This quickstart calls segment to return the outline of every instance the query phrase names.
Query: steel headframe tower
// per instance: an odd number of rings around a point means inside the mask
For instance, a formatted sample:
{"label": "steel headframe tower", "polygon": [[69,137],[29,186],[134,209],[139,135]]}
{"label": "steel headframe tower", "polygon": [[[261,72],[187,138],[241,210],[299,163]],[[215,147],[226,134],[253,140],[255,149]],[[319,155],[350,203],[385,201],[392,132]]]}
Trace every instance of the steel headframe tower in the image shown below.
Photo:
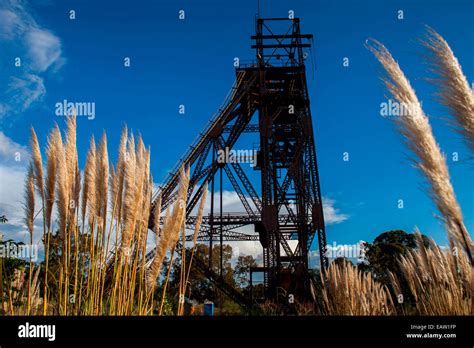
{"label": "steel headframe tower", "polygon": [[[311,47],[312,35],[300,34],[300,19],[274,18],[256,18],[256,34],[251,38],[256,41],[252,46],[256,51],[257,60],[247,65],[242,64],[236,69],[237,79],[229,95],[221,108],[171,172],[154,198],[161,194],[164,209],[176,199],[180,166],[186,165],[192,169],[188,195],[186,228],[194,229],[196,218],[192,213],[203,192],[204,182],[210,183],[210,213],[205,217],[197,240],[209,242],[211,250],[215,241],[220,245],[220,264],[217,268],[212,262],[212,252],[208,264],[198,260],[194,265],[225,292],[239,302],[247,301],[224,281],[222,247],[224,241],[238,241],[259,240],[263,249],[263,267],[255,267],[251,272],[263,272],[265,297],[279,301],[291,294],[299,301],[311,300],[314,296],[311,279],[308,270],[308,254],[315,235],[318,241],[322,270],[328,266],[325,252],[326,240],[320,186],[306,78],[305,60],[307,56],[303,49]],[[235,161],[226,162],[219,159],[219,154],[234,148],[237,141],[243,133],[259,133],[259,142],[256,165],[251,169],[260,171],[259,177],[260,195],[256,190],[241,164]],[[237,193],[246,213],[223,212],[223,173]],[[253,224],[255,233],[243,233],[235,230]],[[284,27],[286,33],[274,34],[275,27]],[[292,240],[297,241],[297,247],[290,246]],[[258,114],[258,123],[251,122]],[[153,227],[153,216],[149,221]]]}
{"label": "steel headframe tower", "polygon": [[[259,231],[264,249],[264,267],[269,296],[275,297],[279,288],[292,291],[302,297],[309,293],[310,286],[308,274],[308,253],[315,233],[317,233],[320,250],[326,245],[320,187],[306,79],[303,48],[311,46],[302,40],[312,40],[312,35],[301,34],[299,19],[293,19],[287,34],[274,34],[269,23],[286,19],[256,19],[256,35],[251,38],[257,42],[251,47],[256,49],[259,93],[258,100],[262,194],[262,223]],[[284,208],[289,212],[290,223],[282,223],[278,216]],[[297,249],[293,252],[285,240],[295,237],[298,241]],[[326,260],[323,256],[321,266],[325,267]]]}

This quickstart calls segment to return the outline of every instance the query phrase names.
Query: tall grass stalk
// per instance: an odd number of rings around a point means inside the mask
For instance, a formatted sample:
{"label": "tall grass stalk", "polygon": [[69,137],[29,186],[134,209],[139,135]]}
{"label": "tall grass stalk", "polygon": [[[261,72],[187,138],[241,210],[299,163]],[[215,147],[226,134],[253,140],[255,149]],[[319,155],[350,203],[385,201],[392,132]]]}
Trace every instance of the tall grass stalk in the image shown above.
{"label": "tall grass stalk", "polygon": [[[35,179],[33,165],[34,164],[30,163],[26,180],[25,191],[25,220],[27,228],[29,233],[30,239],[30,247],[32,247],[33,243],[34,222],[35,208],[35,186],[34,181]],[[28,284],[27,305],[27,314],[30,314],[31,302],[31,292],[32,270],[32,259],[30,253],[29,268]]]}
{"label": "tall grass stalk", "polygon": [[399,284],[402,277],[405,279],[415,300],[417,314],[422,315],[474,315],[474,271],[465,252],[457,254],[451,249],[443,250],[432,241],[428,247],[424,244],[421,235],[418,231],[416,234],[417,248],[412,250],[400,259],[401,274],[391,274],[392,282],[396,294],[403,294]]}
{"label": "tall grass stalk", "polygon": [[430,194],[439,210],[443,214],[447,229],[451,247],[461,245],[472,263],[472,241],[463,223],[463,216],[451,182],[446,161],[435,139],[428,118],[423,111],[420,103],[413,88],[401,69],[388,50],[380,43],[376,41],[367,42],[367,47],[376,57],[387,72],[387,76],[384,80],[386,87],[400,104],[406,106],[407,115],[396,117],[395,121],[399,130],[406,139],[406,143],[415,156],[415,164],[422,172],[430,186]]}
{"label": "tall grass stalk", "polygon": [[439,77],[433,81],[438,88],[437,95],[441,101],[441,103],[447,107],[454,119],[458,131],[463,137],[471,152],[474,152],[474,93],[470,86],[458,60],[445,39],[433,29],[428,27],[426,39],[422,41],[424,46],[427,47],[431,54],[427,58],[432,68],[433,73]]}
{"label": "tall grass stalk", "polygon": [[[44,278],[39,279],[39,271],[30,260],[29,275],[26,282],[27,291],[22,292],[26,300],[25,310],[13,304],[17,301],[11,288],[5,289],[10,299],[8,313],[13,314],[20,313],[35,314],[38,303],[39,287],[43,287],[42,314],[77,315],[128,315],[153,313],[155,302],[151,296],[166,252],[175,247],[184,226],[186,199],[190,172],[183,169],[179,189],[180,200],[174,204],[161,229],[157,227],[157,254],[150,268],[145,267],[145,260],[153,183],[150,171],[150,149],[146,148],[141,137],[136,138],[124,128],[120,143],[116,169],[109,162],[106,133],[97,146],[92,136],[82,179],[79,171],[76,138],[76,117],[67,118],[64,143],[58,126],[49,133],[46,149],[46,174],[44,176],[42,158],[39,143],[33,128],[31,133],[32,159],[25,184],[25,218],[32,245],[35,213],[35,187],[39,194],[43,217],[43,242],[45,247]],[[160,207],[155,212],[159,224]]]}
{"label": "tall grass stalk", "polygon": [[395,310],[390,294],[387,288],[374,280],[370,272],[362,272],[350,263],[346,262],[338,264],[333,262],[329,267],[324,278],[321,274],[321,279],[324,285],[322,289],[323,301],[324,305],[323,314],[330,315],[389,315],[394,314]]}

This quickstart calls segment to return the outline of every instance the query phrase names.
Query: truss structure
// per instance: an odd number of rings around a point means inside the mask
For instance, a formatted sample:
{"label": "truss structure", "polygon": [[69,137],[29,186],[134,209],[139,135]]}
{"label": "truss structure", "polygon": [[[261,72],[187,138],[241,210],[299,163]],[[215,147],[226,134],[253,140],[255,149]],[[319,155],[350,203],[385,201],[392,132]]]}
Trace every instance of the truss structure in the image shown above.
{"label": "truss structure", "polygon": [[[326,242],[322,203],[311,113],[306,79],[305,50],[311,46],[312,35],[300,34],[300,19],[274,18],[256,18],[256,35],[251,37],[254,43],[251,47],[256,50],[256,60],[239,66],[236,70],[236,81],[222,106],[175,166],[153,197],[153,205],[161,194],[163,211],[176,200],[180,169],[183,165],[191,167],[191,178],[188,193],[186,227],[193,231],[196,220],[195,211],[207,181],[210,192],[210,212],[204,218],[198,237],[199,241],[209,243],[210,251],[217,243],[221,248],[225,241],[259,241],[262,248],[263,266],[255,269],[263,274],[265,298],[283,302],[289,293],[301,301],[311,300],[314,295],[308,269],[308,254],[316,236],[319,248],[321,267],[324,271],[328,262],[324,255]],[[222,256],[220,273],[211,271],[212,254],[209,254],[209,265],[198,259],[195,266],[226,293],[240,303],[250,305],[254,299],[244,299],[240,293],[224,282],[222,275]],[[239,141],[243,137],[253,136],[253,142],[247,142],[246,149],[252,151],[253,165],[236,160],[222,160],[222,154],[242,150]],[[238,213],[226,211],[223,202],[224,187],[231,187],[236,193],[243,208]],[[286,28],[281,32],[275,33],[276,29]],[[150,252],[147,257],[151,259],[154,252]],[[155,224],[151,215],[150,226]]]}

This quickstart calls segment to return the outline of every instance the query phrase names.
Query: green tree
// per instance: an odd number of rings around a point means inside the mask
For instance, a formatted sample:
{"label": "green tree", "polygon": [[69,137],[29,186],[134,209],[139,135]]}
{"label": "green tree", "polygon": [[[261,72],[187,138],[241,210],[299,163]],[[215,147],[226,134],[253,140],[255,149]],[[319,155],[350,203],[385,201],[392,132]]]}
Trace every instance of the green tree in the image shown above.
{"label": "green tree", "polygon": [[[365,243],[365,263],[360,264],[360,268],[363,270],[367,270],[373,273],[377,280],[387,285],[390,281],[389,276],[389,272],[395,273],[399,273],[400,270],[398,262],[401,255],[406,255],[409,250],[416,248],[415,234],[410,234],[402,230],[392,230],[381,234],[375,238],[373,243]],[[426,236],[422,236],[425,241],[429,244]]]}
{"label": "green tree", "polygon": [[[358,264],[359,268],[364,271],[370,271],[374,275],[375,279],[389,288],[392,294],[395,303],[397,303],[397,294],[393,293],[393,288],[391,287],[390,272],[396,275],[400,275],[401,270],[398,261],[400,257],[405,255],[411,250],[416,248],[416,240],[414,234],[410,234],[402,230],[392,230],[381,234],[375,238],[373,243],[365,243],[365,262]],[[414,300],[404,277],[399,277],[402,292],[404,299],[402,312],[412,312]],[[429,240],[426,236],[422,235],[425,245],[429,246]]]}
{"label": "green tree", "polygon": [[[61,265],[63,258],[62,241],[57,230],[56,234],[51,233],[49,242],[48,255],[48,282],[49,296],[53,298],[59,295],[58,281],[57,277],[59,276]],[[71,239],[71,252],[69,256],[69,262],[71,266],[71,269],[74,269],[76,262],[76,244],[78,247],[78,256],[77,261],[80,270],[82,264],[87,266],[90,261],[90,252],[89,248],[91,235],[88,233],[78,233],[79,240]],[[70,291],[72,294],[75,281],[75,275],[72,271],[69,276],[69,281]],[[41,264],[41,270],[39,279],[44,279],[44,274],[46,263],[44,259]],[[79,284],[81,275],[79,272],[77,282]],[[41,294],[43,295],[43,287],[40,287]],[[86,273],[82,274],[86,282]],[[43,240],[44,246],[47,243]]]}
{"label": "green tree", "polygon": [[241,288],[247,288],[249,285],[250,268],[257,266],[257,261],[250,255],[245,256],[239,256],[234,270],[234,278],[237,285]]}
{"label": "green tree", "polygon": [[[223,309],[225,307],[234,308],[233,303],[230,303],[226,296],[218,289],[200,272],[196,268],[192,268],[189,276],[187,290],[185,296],[202,304],[206,300],[210,300]],[[175,261],[173,261],[169,284],[169,289],[167,293],[167,298],[171,303],[176,304],[179,296],[178,292],[181,268],[181,257],[175,255]],[[225,281],[235,287],[234,275],[234,271],[231,266],[232,252],[232,247],[229,245],[223,245],[223,270],[222,275]],[[199,260],[208,266],[209,263],[209,247],[204,244],[197,244],[194,258]],[[220,245],[214,245],[212,251],[212,269],[216,274],[220,274]],[[165,261],[164,269],[162,274],[166,274],[169,265]]]}

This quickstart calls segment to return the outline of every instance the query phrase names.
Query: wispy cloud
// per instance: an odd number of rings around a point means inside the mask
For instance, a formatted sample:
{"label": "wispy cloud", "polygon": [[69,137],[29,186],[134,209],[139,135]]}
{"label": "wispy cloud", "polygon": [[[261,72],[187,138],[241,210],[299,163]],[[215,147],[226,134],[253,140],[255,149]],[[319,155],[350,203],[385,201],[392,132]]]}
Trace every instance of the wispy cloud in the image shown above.
{"label": "wispy cloud", "polygon": [[31,68],[36,71],[43,72],[47,70],[51,67],[60,67],[64,62],[64,58],[61,57],[62,52],[60,39],[48,30],[36,28],[33,28],[27,32],[25,36],[26,44],[28,49],[28,53],[31,59]]}
{"label": "wispy cloud", "polygon": [[48,72],[55,73],[65,62],[62,52],[61,41],[54,33],[39,24],[36,20],[26,1],[20,0],[5,0],[0,3],[0,46],[4,52],[12,52],[11,56],[21,58],[21,67],[15,67],[15,61],[11,61],[9,67],[3,71],[4,76],[0,75],[1,84],[0,91],[0,121],[6,117],[21,113],[43,99],[46,94],[46,89],[43,75]]}
{"label": "wispy cloud", "polygon": [[22,77],[11,77],[10,82],[8,86],[8,91],[14,96],[9,100],[17,105],[17,111],[24,111],[30,107],[32,103],[42,100],[46,93],[46,89],[45,87],[43,78],[37,75],[27,73],[22,75]]}
{"label": "wispy cloud", "polygon": [[23,23],[17,14],[10,9],[6,8],[0,8],[0,40],[14,40],[16,36],[15,34],[19,31],[24,31]]}

